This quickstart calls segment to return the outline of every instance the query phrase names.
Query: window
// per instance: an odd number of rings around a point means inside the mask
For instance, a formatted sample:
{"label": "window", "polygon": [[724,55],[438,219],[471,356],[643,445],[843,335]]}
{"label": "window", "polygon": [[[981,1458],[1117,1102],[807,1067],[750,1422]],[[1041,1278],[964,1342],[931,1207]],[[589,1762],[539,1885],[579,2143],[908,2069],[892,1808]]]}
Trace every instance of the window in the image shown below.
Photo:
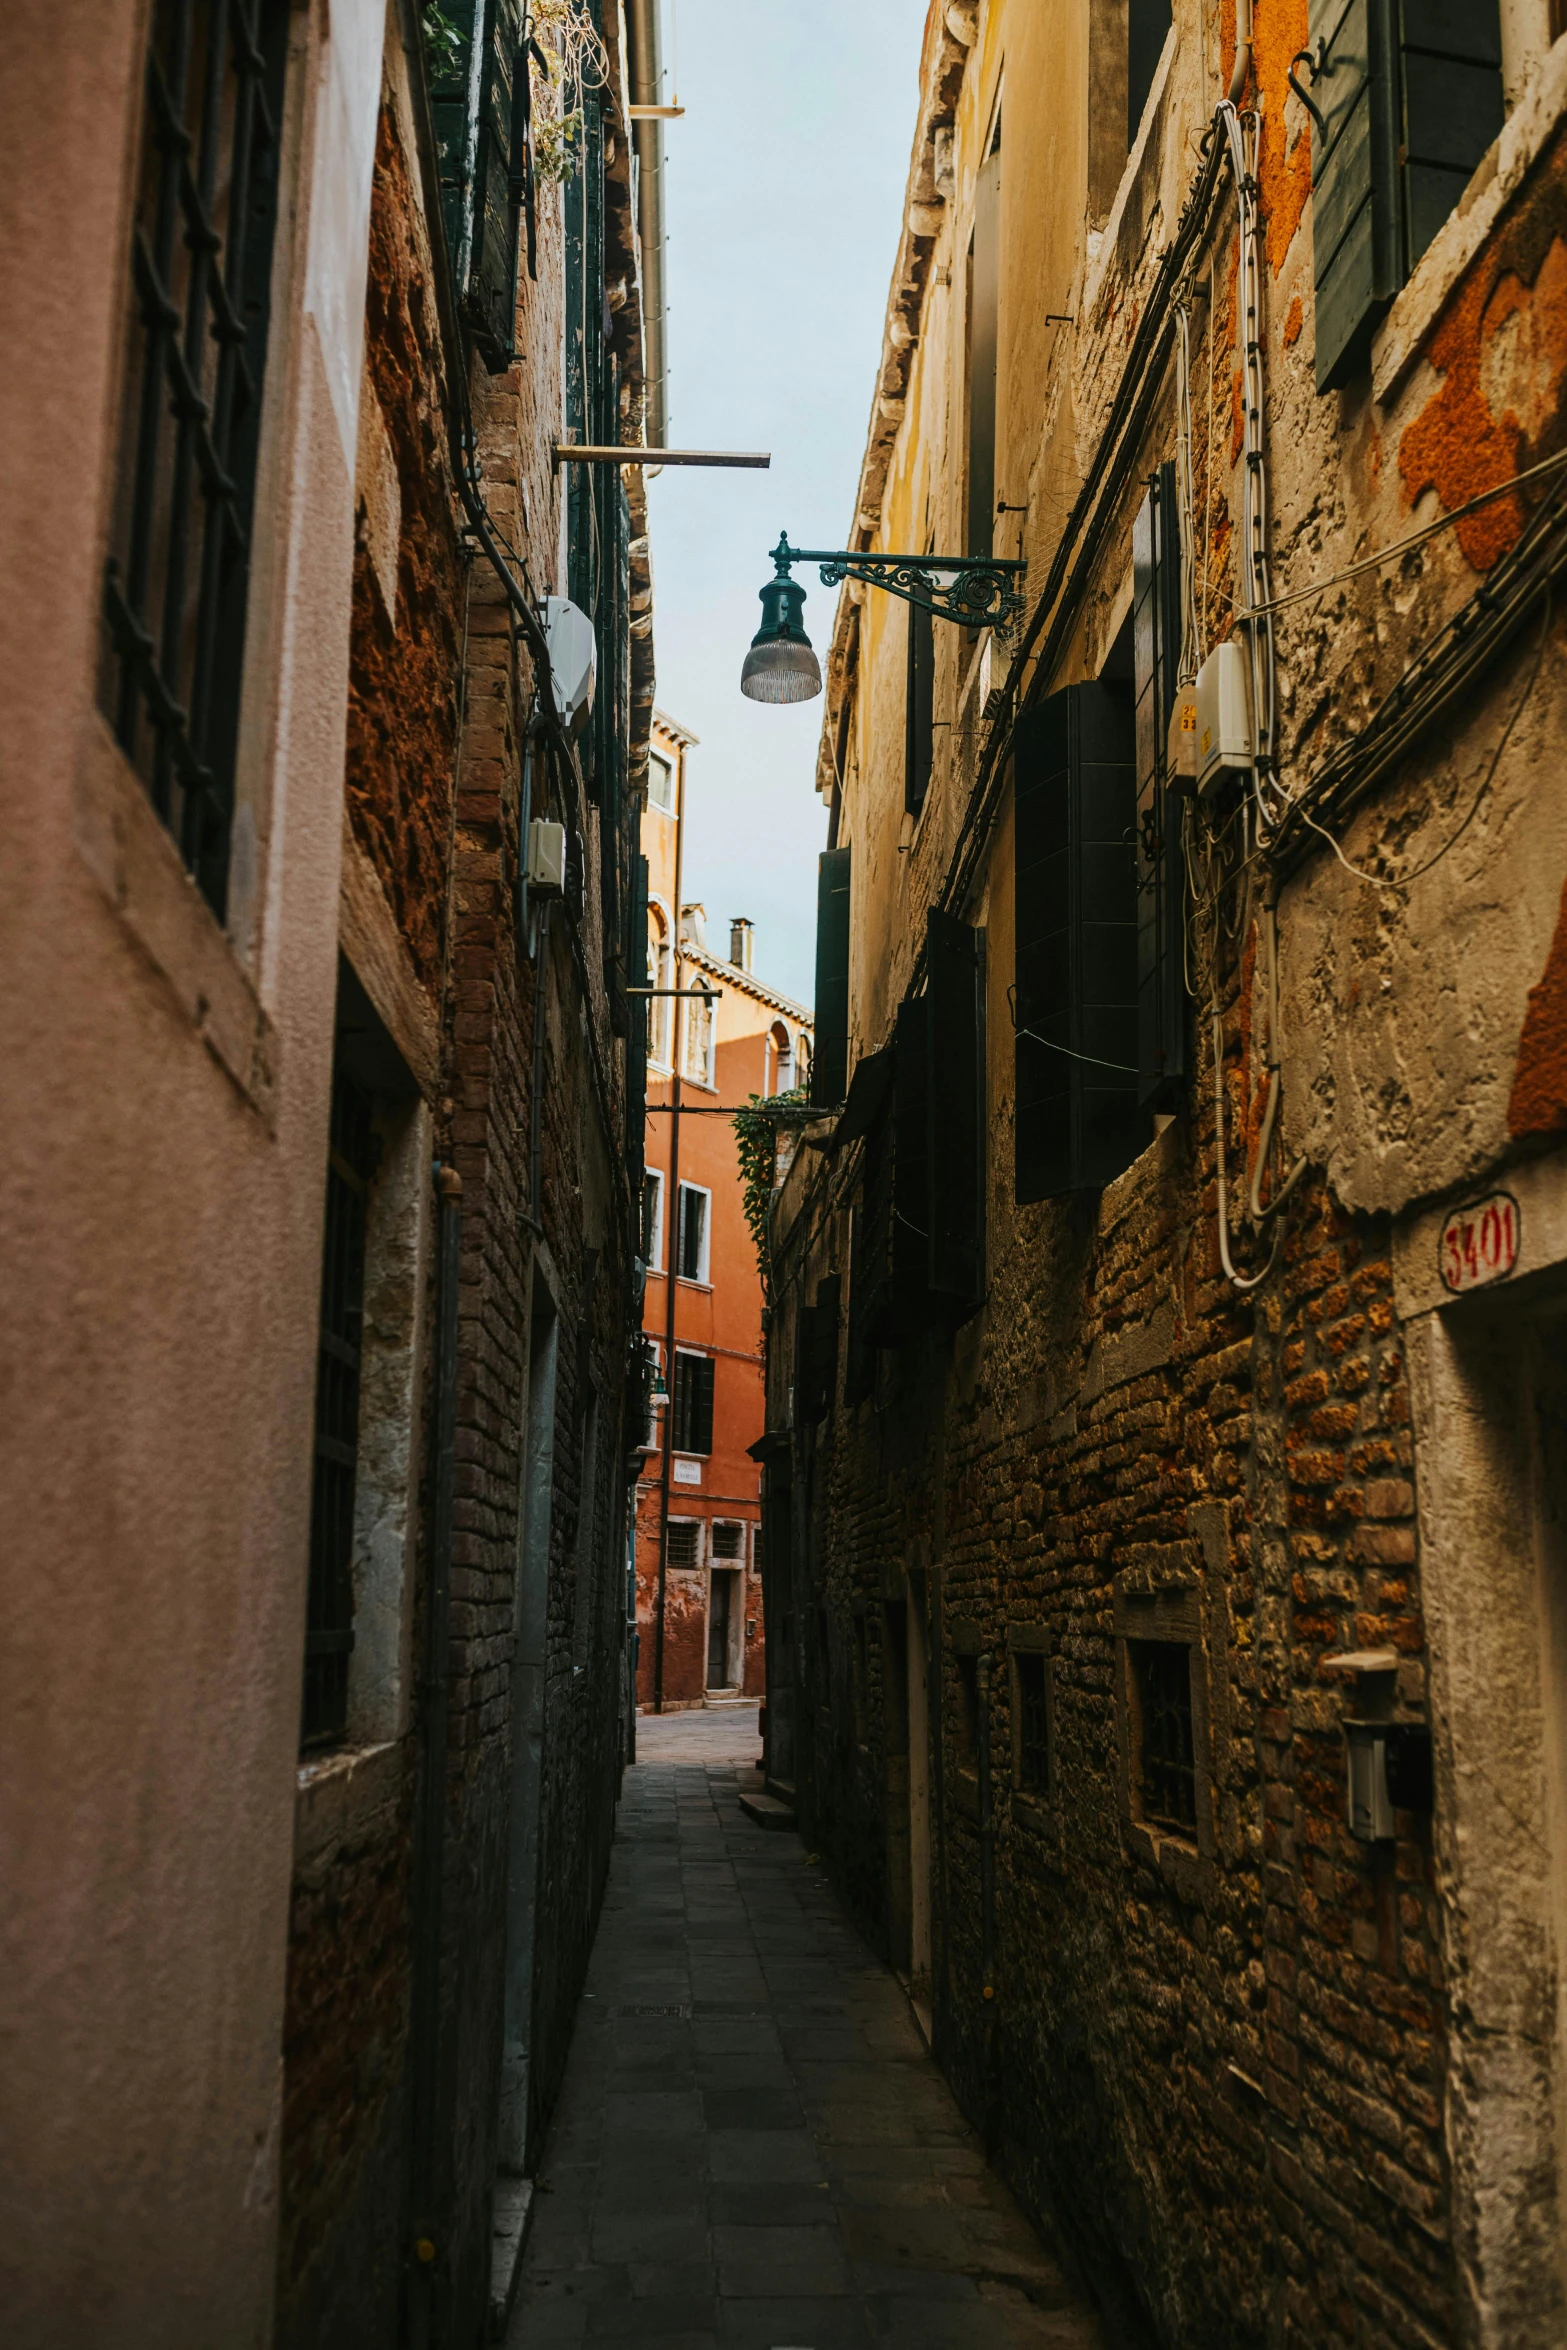
{"label": "window", "polygon": [[1127,0],[1127,151],[1135,144],[1143,115],[1172,22],[1171,0]]}
{"label": "window", "polygon": [[848,1080],[849,948],[851,850],[846,847],[823,852],[819,861],[814,1013],[815,1039],[811,1098],[813,1107],[836,1108],[844,1099]]}
{"label": "window", "polygon": [[530,276],[534,270],[535,212],[531,83],[527,58],[523,0],[445,0],[443,11],[453,37],[427,43],[433,119],[439,160],[442,209],[457,295],[491,372],[503,370],[514,357],[520,230],[525,225]]}
{"label": "window", "polygon": [[989,151],[977,177],[967,268],[967,517],[966,550],[971,556],[990,557],[994,550],[999,254],[1000,149],[1001,125],[998,113]]}
{"label": "window", "polygon": [[680,1570],[694,1570],[700,1565],[700,1546],[701,1520],[671,1518],[668,1522],[666,1558],[669,1568]]}
{"label": "window", "polygon": [[661,1368],[661,1350],[656,1342],[643,1337],[636,1365],[642,1432],[637,1450],[650,1454],[661,1449],[659,1412],[667,1397],[660,1398],[655,1391]]}
{"label": "window", "polygon": [[1383,0],[1309,0],[1309,42],[1321,62],[1298,76],[1318,113],[1312,132],[1317,389],[1325,392],[1349,381],[1363,366],[1373,329],[1456,204],[1503,122],[1499,1]]}
{"label": "window", "polygon": [[1102,1186],[1129,1166],[1147,1139],[1147,1118],[1138,1106],[1137,885],[1133,841],[1136,795],[1132,698],[1117,679],[1068,686],[1019,721],[1014,739],[1015,837],[1015,1187],[1019,1203]]}
{"label": "window", "polygon": [[664,1177],[661,1171],[650,1169],[645,1172],[642,1199],[642,1252],[644,1264],[650,1269],[660,1269],[663,1259],[663,1211]]}
{"label": "window", "polygon": [[676,1351],[672,1399],[672,1448],[677,1453],[706,1455],[712,1452],[715,1358],[686,1351]]}
{"label": "window", "polygon": [[132,239],[132,297],[124,375],[121,441],[105,583],[100,703],[196,883],[220,920],[226,911],[246,618],[251,524],[267,340],[283,75],[290,16],[287,0],[156,0],[146,65],[146,106]]}
{"label": "window", "polygon": [[1012,1655],[1015,1741],[1015,1783],[1022,1792],[1041,1796],[1048,1793],[1050,1781],[1049,1730],[1047,1690],[1048,1659],[1042,1651],[1015,1647]]}
{"label": "window", "polygon": [[693,1082],[710,1088],[715,1084],[717,1007],[716,999],[690,997],[684,1003],[684,1040],[683,1075]]}
{"label": "window", "polygon": [[709,1246],[710,1194],[703,1188],[682,1183],[679,1188],[679,1219],[677,1273],[681,1279],[705,1284],[709,1278]]}
{"label": "window", "polygon": [[[673,956],[666,919],[660,906],[649,905],[648,916],[646,985],[653,990],[667,991],[673,987]],[[671,1066],[675,1000],[665,992],[648,998],[649,1016],[647,1028],[649,1060],[665,1070]]]}
{"label": "window", "polygon": [[783,1022],[774,1023],[768,1039],[768,1068],[764,1084],[764,1092],[780,1094],[790,1091],[796,1083],[794,1046],[790,1031]]}
{"label": "window", "polygon": [[712,1526],[712,1553],[715,1559],[738,1560],[743,1558],[745,1546],[745,1527],[742,1521],[716,1520]]}
{"label": "window", "polygon": [[737,1687],[738,1677],[731,1660],[734,1636],[739,1627],[741,1611],[736,1588],[739,1578],[733,1569],[714,1570],[710,1577],[708,1644],[706,1685],[710,1690]]}
{"label": "window", "polygon": [[1141,1817],[1185,1835],[1195,1835],[1197,1819],[1190,1648],[1181,1642],[1133,1640],[1128,1645],[1136,1707],[1136,1746]]}
{"label": "window", "polygon": [[869,1732],[869,1706],[870,1662],[868,1621],[865,1612],[857,1612],[853,1618],[852,1677],[851,1699],[856,1742],[863,1745],[867,1741]]}
{"label": "window", "polygon": [[922,809],[931,777],[933,758],[934,619],[930,611],[919,605],[908,606],[905,754],[905,811],[916,818]]}
{"label": "window", "polygon": [[824,1278],[817,1285],[814,1305],[801,1307],[797,1313],[795,1374],[798,1417],[805,1424],[817,1424],[836,1404],[841,1298],[841,1284],[838,1275]]}
{"label": "window", "polygon": [[306,1749],[340,1739],[347,1726],[349,1655],[354,1645],[353,1567],[367,1205],[377,1154],[370,1097],[338,1068],[332,1092],[320,1305],[304,1691],[301,1742]]}
{"label": "window", "polygon": [[655,750],[650,753],[648,794],[649,804],[669,814],[675,811],[675,793],[674,768],[671,760]]}

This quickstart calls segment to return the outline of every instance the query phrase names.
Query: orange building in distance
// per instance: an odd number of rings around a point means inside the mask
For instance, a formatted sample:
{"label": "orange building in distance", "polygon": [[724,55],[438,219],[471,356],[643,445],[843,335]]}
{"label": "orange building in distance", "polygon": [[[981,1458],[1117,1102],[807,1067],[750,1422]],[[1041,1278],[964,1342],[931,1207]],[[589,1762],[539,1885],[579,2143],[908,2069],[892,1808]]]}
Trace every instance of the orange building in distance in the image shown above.
{"label": "orange building in distance", "polygon": [[728,923],[727,957],[708,943],[704,907],[683,895],[682,835],[692,734],[655,712],[643,846],[648,865],[648,981],[658,991],[711,991],[711,1002],[694,993],[658,992],[650,997],[643,1253],[647,1266],[643,1327],[658,1365],[636,1510],[635,1573],[639,1709],[666,1710],[759,1701],[765,1689],[761,1562],[759,1557],[760,1471],[749,1450],[763,1435],[762,1290],[754,1243],[745,1219],[733,1109],[806,1081],[812,1031],[810,1013],[759,979],[752,968],[752,925],[742,916]]}

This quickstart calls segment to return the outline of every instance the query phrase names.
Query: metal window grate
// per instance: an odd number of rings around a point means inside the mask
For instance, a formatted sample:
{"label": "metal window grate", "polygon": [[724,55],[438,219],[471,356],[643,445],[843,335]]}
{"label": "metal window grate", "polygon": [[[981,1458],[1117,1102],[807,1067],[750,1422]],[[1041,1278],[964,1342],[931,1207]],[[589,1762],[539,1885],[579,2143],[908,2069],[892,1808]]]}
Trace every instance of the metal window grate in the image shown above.
{"label": "metal window grate", "polygon": [[1196,1827],[1195,1768],[1189,1648],[1175,1642],[1134,1642],[1130,1644],[1140,1720],[1141,1809],[1146,1819],[1184,1832]]}
{"label": "metal window grate", "polygon": [[339,1739],[346,1728],[349,1655],[353,1646],[353,1553],[368,1190],[378,1155],[370,1099],[339,1071],[333,1089],[323,1252],[302,1740],[305,1748]]}
{"label": "metal window grate", "polygon": [[144,143],[132,238],[133,279],[116,502],[105,579],[101,704],[198,885],[220,918],[225,914],[254,484],[277,195],[281,96],[289,11],[286,0],[156,0],[147,59]]}
{"label": "metal window grate", "polygon": [[1018,1651],[1014,1655],[1018,1709],[1018,1773],[1020,1786],[1026,1792],[1045,1793],[1049,1786],[1048,1714],[1046,1688],[1046,1660],[1042,1652]]}
{"label": "metal window grate", "polygon": [[670,1519],[667,1529],[667,1563],[671,1568],[694,1569],[699,1563],[700,1522],[695,1520],[678,1520]]}
{"label": "metal window grate", "polygon": [[743,1556],[744,1542],[744,1525],[741,1521],[715,1520],[712,1526],[712,1551],[715,1558],[737,1560]]}

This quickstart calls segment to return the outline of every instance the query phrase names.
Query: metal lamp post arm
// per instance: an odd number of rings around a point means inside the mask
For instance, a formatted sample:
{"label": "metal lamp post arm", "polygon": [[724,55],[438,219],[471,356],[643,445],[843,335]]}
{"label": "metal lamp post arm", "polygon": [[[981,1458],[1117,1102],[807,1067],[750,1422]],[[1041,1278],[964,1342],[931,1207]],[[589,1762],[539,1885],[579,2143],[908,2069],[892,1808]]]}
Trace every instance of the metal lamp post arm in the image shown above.
{"label": "metal lamp post arm", "polygon": [[1023,560],[868,553],[851,550],[808,550],[791,547],[784,536],[772,555],[780,576],[786,576],[794,562],[816,563],[825,586],[835,586],[850,578],[880,588],[957,625],[976,628],[988,625],[1006,628],[1024,605],[1015,580],[1027,567]]}

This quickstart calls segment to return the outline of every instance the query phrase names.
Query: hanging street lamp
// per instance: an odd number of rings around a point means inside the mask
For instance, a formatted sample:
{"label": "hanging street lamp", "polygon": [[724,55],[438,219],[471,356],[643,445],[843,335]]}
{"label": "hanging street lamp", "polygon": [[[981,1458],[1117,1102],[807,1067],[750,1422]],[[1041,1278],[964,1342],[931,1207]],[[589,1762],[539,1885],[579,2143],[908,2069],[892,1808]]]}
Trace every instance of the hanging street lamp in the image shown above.
{"label": "hanging street lamp", "polygon": [[1027,568],[1023,560],[797,549],[782,535],[772,554],[776,575],[759,591],[764,620],[745,657],[740,691],[752,700],[780,704],[811,699],[822,690],[820,666],[803,624],[804,591],[789,576],[794,563],[818,563],[823,584],[830,587],[852,578],[881,588],[940,617],[969,628],[1008,628],[1024,602],[1015,580]]}

